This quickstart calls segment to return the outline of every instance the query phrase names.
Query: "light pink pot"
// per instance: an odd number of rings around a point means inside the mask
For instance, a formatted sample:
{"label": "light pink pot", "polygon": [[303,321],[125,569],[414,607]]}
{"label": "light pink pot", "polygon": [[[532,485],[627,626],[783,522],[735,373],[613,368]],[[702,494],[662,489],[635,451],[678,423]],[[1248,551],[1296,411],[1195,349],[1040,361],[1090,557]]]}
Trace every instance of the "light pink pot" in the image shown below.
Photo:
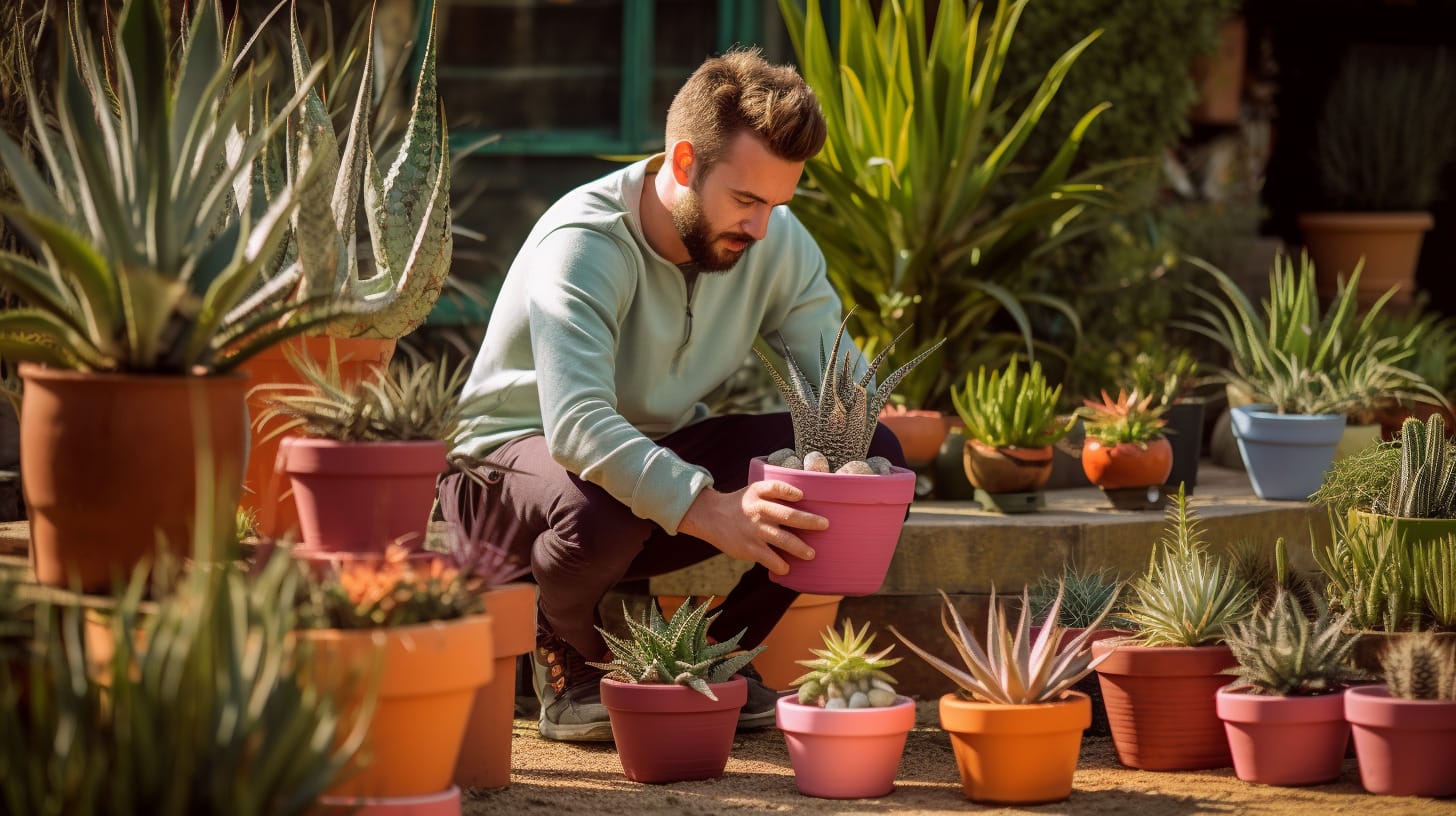
{"label": "light pink pot", "polygon": [[1345,721],[1343,693],[1314,696],[1283,697],[1255,694],[1232,684],[1216,691],[1217,715],[1223,720],[1236,774],[1241,780],[1263,784],[1287,786],[1313,785],[1333,781],[1340,776],[1349,741],[1350,725]]}
{"label": "light pink pot", "polygon": [[421,548],[435,494],[437,476],[446,469],[447,444],[439,441],[347,443],[307,438],[287,438],[282,444],[285,468],[290,477],[304,544],[313,550],[341,552],[382,552],[396,540],[415,550]]}
{"label": "light pink pot", "polygon": [[1369,793],[1388,795],[1444,797],[1456,795],[1456,701],[1409,700],[1391,696],[1385,685],[1370,685],[1347,689],[1345,696],[1345,715],[1352,727],[1362,784]]}
{"label": "light pink pot", "polygon": [[608,709],[614,738],[625,775],[634,782],[659,783],[717,778],[722,776],[732,746],[739,713],[747,698],[747,683],[740,675],[726,682],[708,686],[717,697],[717,702],[686,686],[658,684],[630,684],[604,678],[600,686],[602,702]]}
{"label": "light pink pot", "polygon": [[762,457],[750,460],[749,481],[778,480],[799,487],[805,496],[793,507],[828,518],[829,528],[821,531],[795,530],[795,534],[816,551],[814,559],[806,561],[786,553],[780,553],[791,567],[786,576],[770,575],[772,581],[800,592],[857,596],[873,594],[881,587],[899,539],[907,509],[914,496],[915,473],[899,467],[890,475],[825,474],[768,465]]}
{"label": "light pink pot", "polygon": [[914,702],[901,695],[891,707],[828,710],[818,706],[800,704],[791,697],[779,698],[776,711],[777,725],[783,731],[798,790],[804,795],[835,799],[856,799],[880,797],[892,792],[908,733],[914,726],[915,713]]}

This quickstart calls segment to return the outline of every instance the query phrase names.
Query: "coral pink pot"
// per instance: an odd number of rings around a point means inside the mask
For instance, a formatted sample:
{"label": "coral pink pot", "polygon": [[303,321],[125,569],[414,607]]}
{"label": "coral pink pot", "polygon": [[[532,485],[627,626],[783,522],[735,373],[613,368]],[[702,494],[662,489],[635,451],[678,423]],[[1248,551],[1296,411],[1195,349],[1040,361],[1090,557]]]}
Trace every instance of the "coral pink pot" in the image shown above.
{"label": "coral pink pot", "polygon": [[313,438],[287,438],[280,446],[291,481],[304,542],[310,549],[339,552],[382,552],[396,540],[413,549],[422,547],[429,516],[435,498],[437,476],[446,469],[447,443],[436,441],[345,443]]}
{"label": "coral pink pot", "polygon": [[936,457],[948,431],[941,412],[928,410],[910,410],[886,406],[879,415],[877,420],[893,433],[900,443],[906,462],[913,467],[920,467],[930,464]]}
{"label": "coral pink pot", "polygon": [[892,792],[908,733],[914,726],[915,714],[914,701],[901,695],[893,706],[877,708],[827,710],[815,705],[801,705],[791,697],[779,698],[776,711],[777,726],[783,731],[798,790],[804,795],[835,799],[857,799],[883,796]]}
{"label": "coral pink pot", "polygon": [[1237,665],[1228,646],[1181,647],[1128,645],[1117,640],[1104,640],[1092,643],[1094,658],[1112,650],[1113,654],[1096,668],[1118,757],[1126,766],[1146,770],[1193,770],[1229,767],[1232,762],[1228,741],[1216,710],[1215,692],[1229,681],[1222,671]]}
{"label": "coral pink pot", "polygon": [[899,539],[907,509],[914,496],[915,473],[899,467],[890,475],[825,474],[768,465],[761,456],[750,461],[749,483],[767,479],[785,482],[800,488],[805,496],[793,506],[828,518],[829,528],[821,531],[795,531],[816,553],[808,562],[786,553],[780,553],[791,567],[787,576],[770,575],[772,581],[800,592],[860,596],[875,593],[883,583]]}
{"label": "coral pink pot", "polygon": [[461,787],[478,788],[501,788],[510,783],[516,671],[516,657],[533,650],[535,643],[537,601],[535,584],[511,583],[493,588],[484,594],[486,610],[493,620],[493,679],[477,690],[454,773],[454,782]]}
{"label": "coral pink pot", "polygon": [[1409,700],[1392,696],[1383,684],[1350,688],[1345,693],[1345,715],[1352,727],[1362,784],[1369,793],[1388,795],[1444,797],[1456,795],[1456,701]]}
{"label": "coral pink pot", "polygon": [[718,699],[714,700],[686,686],[658,684],[628,684],[605,678],[601,682],[601,698],[609,713],[614,738],[625,775],[634,782],[661,783],[718,778],[722,776],[732,746],[739,713],[747,698],[747,683],[740,675],[728,681],[708,686]]}
{"label": "coral pink pot", "polygon": [[1144,444],[1124,443],[1110,446],[1095,438],[1087,438],[1083,448],[1081,458],[1084,473],[1094,485],[1108,490],[1163,485],[1171,472],[1173,462],[1172,447],[1166,437],[1159,437]]}
{"label": "coral pink pot", "polygon": [[1313,696],[1280,697],[1250,693],[1247,688],[1230,685],[1216,691],[1216,711],[1223,721],[1236,774],[1240,780],[1262,784],[1288,786],[1314,785],[1332,781],[1340,776],[1351,730],[1344,716],[1344,693]]}
{"label": "coral pink pot", "polygon": [[322,797],[318,802],[317,816],[459,816],[462,812],[460,788],[453,786],[443,792],[419,796],[374,798]]}

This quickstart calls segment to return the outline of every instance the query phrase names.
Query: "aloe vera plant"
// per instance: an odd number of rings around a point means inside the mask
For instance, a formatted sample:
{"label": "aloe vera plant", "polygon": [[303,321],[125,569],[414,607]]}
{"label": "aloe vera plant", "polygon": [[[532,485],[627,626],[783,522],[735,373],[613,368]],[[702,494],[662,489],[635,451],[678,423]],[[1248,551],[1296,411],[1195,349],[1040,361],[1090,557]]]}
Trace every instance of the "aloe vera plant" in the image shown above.
{"label": "aloe vera plant", "polygon": [[1013,356],[1005,370],[989,372],[983,365],[974,375],[967,375],[964,391],[951,388],[952,401],[958,414],[966,424],[968,436],[995,448],[1011,447],[1038,448],[1052,444],[1065,435],[1067,429],[1057,422],[1057,408],[1062,386],[1050,387],[1038,362],[1033,362],[1024,374],[1019,370],[1017,357]]}

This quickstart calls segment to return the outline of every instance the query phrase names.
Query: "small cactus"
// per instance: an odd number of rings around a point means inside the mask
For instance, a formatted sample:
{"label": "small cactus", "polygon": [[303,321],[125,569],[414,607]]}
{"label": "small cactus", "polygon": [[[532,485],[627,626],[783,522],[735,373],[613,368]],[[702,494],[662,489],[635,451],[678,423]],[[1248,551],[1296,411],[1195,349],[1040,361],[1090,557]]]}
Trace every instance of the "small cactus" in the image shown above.
{"label": "small cactus", "polygon": [[810,649],[817,659],[795,661],[812,670],[792,682],[798,689],[798,702],[807,705],[819,705],[827,709],[848,708],[885,707],[895,704],[897,697],[892,684],[896,681],[883,670],[899,662],[900,658],[886,658],[893,646],[872,655],[869,651],[875,637],[868,634],[868,623],[856,631],[850,621],[844,620],[842,634],[831,626],[822,634],[825,649]]}
{"label": "small cactus", "polygon": [[1456,701],[1456,645],[1439,640],[1433,631],[1403,636],[1387,649],[1382,658],[1382,666],[1388,687],[1394,696],[1414,700],[1435,700]]}
{"label": "small cactus", "polygon": [[1334,693],[1364,676],[1348,666],[1348,658],[1357,637],[1345,631],[1351,613],[1333,616],[1321,598],[1314,596],[1315,621],[1306,616],[1298,596],[1281,588],[1277,592],[1269,614],[1253,616],[1235,624],[1225,640],[1240,665],[1224,673],[1236,675],[1256,693],[1279,696],[1304,696]]}

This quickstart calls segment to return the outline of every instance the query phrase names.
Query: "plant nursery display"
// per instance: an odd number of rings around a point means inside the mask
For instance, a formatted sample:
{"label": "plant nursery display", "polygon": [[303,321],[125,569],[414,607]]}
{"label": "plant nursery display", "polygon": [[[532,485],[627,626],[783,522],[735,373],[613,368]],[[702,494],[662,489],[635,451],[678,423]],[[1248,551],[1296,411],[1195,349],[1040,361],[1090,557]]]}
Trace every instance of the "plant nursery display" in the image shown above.
{"label": "plant nursery display", "polygon": [[[964,449],[964,463],[968,479],[985,496],[979,499],[987,508],[1013,512],[1035,509],[1043,503],[1038,492],[1051,475],[1054,445],[1066,432],[1065,424],[1058,421],[1057,408],[1062,389],[1050,387],[1036,361],[1023,375],[1014,356],[1005,370],[989,372],[983,366],[973,375],[967,375],[964,391],[952,387],[951,394],[957,413],[966,425],[967,438]],[[1021,496],[998,498],[998,494],[1036,494],[1027,500],[1015,501]]]}
{"label": "plant nursery display", "polygon": [[609,673],[601,680],[601,698],[609,713],[613,734],[624,773],[632,781],[654,783],[716,778],[722,775],[731,749],[739,712],[747,698],[747,681],[738,674],[764,647],[735,652],[746,630],[718,643],[710,643],[706,632],[718,613],[709,614],[709,602],[694,604],[691,599],[665,620],[653,600],[639,622],[623,610],[630,637],[622,639],[598,627],[612,654],[611,662],[590,664]]}
{"label": "plant nursery display", "polygon": [[822,634],[824,649],[810,649],[816,658],[796,662],[811,670],[793,681],[798,693],[780,698],[776,710],[777,725],[783,732],[799,792],[812,796],[843,799],[880,797],[891,793],[908,732],[914,725],[915,701],[894,692],[894,678],[885,671],[902,659],[887,657],[893,646],[871,654],[874,638],[867,623],[857,630],[847,618],[840,633],[830,626]]}
{"label": "plant nursery display", "polygon": [[1456,754],[1456,645],[1428,633],[1405,638],[1389,647],[1382,660],[1386,686],[1358,686],[1346,692],[1345,715],[1352,727],[1363,787],[1373,794],[1442,797],[1456,795],[1456,776],[1450,772],[1450,758]]}
{"label": "plant nursery display", "polygon": [[863,595],[876,591],[884,580],[915,486],[915,473],[868,454],[880,410],[907,373],[942,345],[939,341],[889,375],[871,392],[874,375],[887,358],[893,343],[870,361],[862,374],[855,376],[857,354],[849,347],[839,356],[849,318],[841,325],[826,358],[821,344],[822,379],[816,388],[787,348],[782,349],[787,371],[780,373],[769,359],[755,348],[787,405],[793,425],[794,446],[750,461],[749,483],[771,478],[800,488],[804,495],[795,508],[829,518],[830,529],[798,533],[817,553],[811,562],[782,552],[791,569],[786,576],[772,575],[771,580],[803,593]]}
{"label": "plant nursery display", "polygon": [[[1037,636],[1045,623],[1053,603],[1061,592],[1062,603],[1059,608],[1057,623],[1064,627],[1061,643],[1063,647],[1095,625],[1088,642],[1127,635],[1133,626],[1117,617],[1125,582],[1118,580],[1107,567],[1094,570],[1086,570],[1069,563],[1059,574],[1042,576],[1026,590],[1033,621],[1032,636]],[[1106,711],[1099,683],[1095,675],[1088,675],[1074,685],[1072,689],[1086,695],[1091,703],[1091,724],[1083,733],[1087,736],[1106,737],[1110,735]],[[1099,616],[1110,604],[1113,611],[1098,624]]]}

